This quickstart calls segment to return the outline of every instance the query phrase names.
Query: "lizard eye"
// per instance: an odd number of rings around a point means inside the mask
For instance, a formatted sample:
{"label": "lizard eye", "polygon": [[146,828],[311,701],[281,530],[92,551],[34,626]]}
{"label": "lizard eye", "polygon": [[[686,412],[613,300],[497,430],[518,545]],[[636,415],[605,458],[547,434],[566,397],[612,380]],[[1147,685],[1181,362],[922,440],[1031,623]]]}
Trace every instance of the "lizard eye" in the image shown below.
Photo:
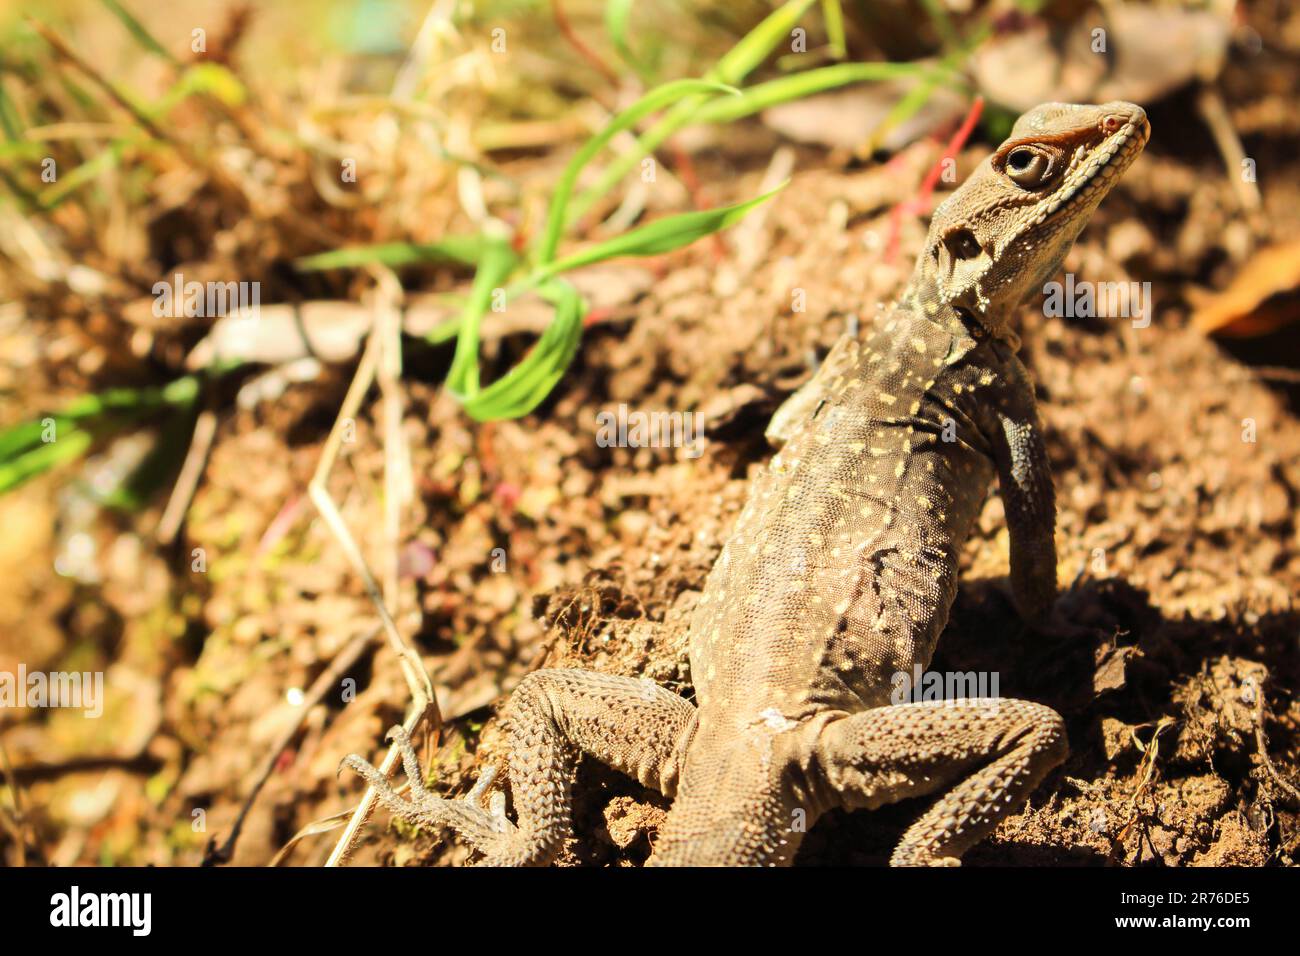
{"label": "lizard eye", "polygon": [[1006,174],[1017,184],[1025,188],[1033,188],[1045,182],[1051,171],[1050,159],[1042,153],[1027,147],[1017,147],[1006,156],[1005,167]]}

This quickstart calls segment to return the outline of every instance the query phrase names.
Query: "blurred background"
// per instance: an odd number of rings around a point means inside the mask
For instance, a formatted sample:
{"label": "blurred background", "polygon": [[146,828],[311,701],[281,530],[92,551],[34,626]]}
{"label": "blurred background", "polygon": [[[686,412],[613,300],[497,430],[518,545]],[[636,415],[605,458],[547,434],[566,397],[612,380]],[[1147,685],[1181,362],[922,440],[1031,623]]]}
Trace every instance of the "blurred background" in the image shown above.
{"label": "blurred background", "polygon": [[[457,795],[500,752],[494,710],[529,668],[572,665],[642,675],[689,695],[684,620],[759,462],[766,418],[854,318],[868,319],[907,279],[931,210],[1037,102],[1133,100],[1149,110],[1153,140],[1066,260],[1080,280],[1150,283],[1151,323],[1026,308],[1024,357],[1040,386],[1061,502],[1061,570],[1099,641],[1062,652],[1029,645],[1005,596],[1006,539],[995,496],[964,559],[964,586],[938,666],[1001,671],[1002,693],[1043,700],[1067,715],[1075,755],[973,863],[1214,865],[1292,863],[1297,843],[1297,639],[1300,317],[1300,10],[1283,0],[1142,3],[1015,0],[654,0],[240,2],[5,1],[0,9],[0,858],[6,865],[322,863],[363,790],[341,756],[381,757],[384,730],[410,713],[399,647],[419,657],[438,699],[421,744],[432,786]],[[666,804],[631,781],[584,767],[576,838],[562,862],[627,866],[644,860]],[[598,446],[594,416],[617,405],[702,412],[709,451]],[[916,809],[901,808],[819,824],[800,861],[881,863]],[[352,856],[359,863],[462,862],[466,852],[376,815]],[[308,490],[315,474],[394,615],[387,639],[357,563]],[[18,674],[84,677],[78,700],[38,700]]]}

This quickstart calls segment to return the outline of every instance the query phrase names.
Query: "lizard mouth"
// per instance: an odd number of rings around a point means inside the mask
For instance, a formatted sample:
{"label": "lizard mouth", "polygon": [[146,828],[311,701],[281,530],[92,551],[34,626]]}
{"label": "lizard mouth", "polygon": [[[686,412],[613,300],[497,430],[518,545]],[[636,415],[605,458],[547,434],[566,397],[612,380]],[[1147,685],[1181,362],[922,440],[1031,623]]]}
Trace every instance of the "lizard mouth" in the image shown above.
{"label": "lizard mouth", "polygon": [[1139,155],[1149,138],[1150,126],[1144,110],[1134,106],[1131,112],[1123,116],[1109,115],[1099,128],[1108,135],[1094,144],[1084,142],[1077,146],[1064,173],[1060,187],[1048,202],[1043,205],[1033,222],[1037,225],[1087,203],[1091,197],[1101,198]]}

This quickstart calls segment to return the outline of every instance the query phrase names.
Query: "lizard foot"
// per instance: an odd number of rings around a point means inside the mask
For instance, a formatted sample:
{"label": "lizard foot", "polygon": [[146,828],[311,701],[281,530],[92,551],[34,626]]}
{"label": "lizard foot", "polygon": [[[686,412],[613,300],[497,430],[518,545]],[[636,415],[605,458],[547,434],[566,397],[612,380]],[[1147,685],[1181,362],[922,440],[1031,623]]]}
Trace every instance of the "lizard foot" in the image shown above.
{"label": "lizard foot", "polygon": [[415,751],[400,726],[389,732],[398,745],[409,782],[410,799],[398,795],[380,772],[356,755],[343,761],[375,787],[380,802],[398,817],[420,825],[451,829],[484,854],[483,865],[542,866],[552,862],[572,835],[571,787],[580,753],[591,756],[671,796],[676,790],[682,764],[682,748],[694,725],[696,711],[689,702],[649,681],[580,670],[540,669],[524,677],[501,714],[509,731],[508,768],[515,823],[506,820],[504,793],[494,792],[482,807],[493,776],[486,772],[464,799],[447,800],[426,791]]}
{"label": "lizard foot", "polygon": [[451,829],[486,856],[485,863],[508,862],[518,829],[505,818],[505,794],[497,790],[492,794],[485,809],[480,803],[495,777],[496,767],[488,767],[464,799],[455,800],[438,797],[426,789],[416,753],[405,728],[397,726],[390,729],[386,739],[398,741],[411,796],[403,800],[379,770],[358,755],[350,754],[339,764],[360,774],[375,790],[379,802],[394,815],[417,826]]}

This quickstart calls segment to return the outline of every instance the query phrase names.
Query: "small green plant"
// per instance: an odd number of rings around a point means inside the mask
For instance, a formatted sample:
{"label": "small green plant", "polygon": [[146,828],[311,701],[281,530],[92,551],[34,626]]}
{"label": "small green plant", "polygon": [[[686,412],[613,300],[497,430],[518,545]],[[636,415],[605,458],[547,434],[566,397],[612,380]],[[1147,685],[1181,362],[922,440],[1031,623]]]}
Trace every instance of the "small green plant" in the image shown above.
{"label": "small green plant", "polygon": [[[654,87],[593,136],[570,160],[551,195],[545,227],[522,255],[515,252],[506,238],[458,238],[448,248],[428,248],[430,258],[474,261],[475,280],[455,322],[430,336],[439,342],[455,334],[458,342],[446,385],[472,418],[482,421],[519,417],[535,408],[562,378],[578,349],[586,307],[575,288],[561,277],[565,272],[611,258],[661,255],[731,226],[782,188],[734,205],[667,216],[561,257],[557,256],[562,235],[646,156],[688,123],[730,123],[776,104],[852,83],[935,73],[936,79],[948,73],[917,64],[866,63],[838,64],[781,77],[743,90],[736,87],[786,39],[814,0],[788,0],[740,40],[703,78],[674,80]],[[496,296],[498,306],[533,289],[555,309],[555,317],[523,360],[491,385],[481,385],[479,362],[479,326]],[[414,246],[388,244],[315,256],[297,263],[301,269],[416,261],[424,255]],[[579,175],[615,136],[661,110],[663,116],[638,137],[634,147],[614,159],[587,190],[574,196]],[[617,52],[644,77],[645,72],[626,45],[628,3],[611,0],[605,22]],[[828,20],[834,45],[843,41],[839,16]],[[826,6],[840,12],[835,0],[827,0]]]}
{"label": "small green plant", "polygon": [[[779,50],[817,0],[788,0],[755,26],[698,79],[675,79],[654,86],[597,132],[574,155],[555,184],[543,228],[521,249],[509,237],[487,234],[442,237],[434,242],[349,246],[303,257],[294,264],[301,271],[362,267],[374,263],[395,267],[434,260],[474,269],[474,279],[456,317],[428,334],[433,343],[457,340],[446,386],[476,421],[517,418],[537,408],[564,376],[579,348],[587,306],[565,273],[612,258],[662,255],[731,226],[783,187],[732,205],[670,215],[561,253],[561,244],[579,222],[646,157],[686,125],[731,123],[777,104],[854,83],[913,77],[920,81],[887,122],[898,122],[923,105],[936,84],[958,82],[954,69],[972,44],[957,44],[940,66],[916,63],[834,63],[794,72],[745,87],[746,78]],[[97,438],[170,407],[172,419],[192,415],[200,380],[187,375],[160,389],[116,389],[80,398],[59,413],[0,432],[0,494],[46,470],[82,456]],[[5,175],[6,184],[30,208],[47,211],[85,191],[105,171],[123,165],[126,156],[169,147],[159,124],[179,102],[194,96],[232,108],[248,96],[238,77],[217,63],[180,64],[118,0],[101,0],[147,53],[167,59],[178,75],[159,102],[147,104],[105,79],[105,91],[137,119],[137,128],[121,134],[42,192],[31,194]],[[484,383],[480,366],[480,325],[491,310],[531,292],[552,306],[554,316],[526,356],[493,382]],[[605,27],[619,58],[648,85],[655,71],[652,57],[638,57],[628,39],[629,1],[608,0]],[[21,139],[22,119],[0,85],[0,175],[5,160],[28,161],[36,153]],[[830,57],[843,58],[845,41],[839,0],[821,0]],[[639,129],[633,147],[614,157],[579,191],[579,179],[616,135]],[[212,378],[231,370],[228,366],[204,370]],[[49,441],[42,423],[52,426],[59,438]],[[92,97],[76,97],[91,109]],[[779,68],[794,60],[778,58]]]}
{"label": "small green plant", "polygon": [[[97,437],[112,433],[159,412],[169,413],[175,421],[193,411],[199,394],[199,379],[195,376],[184,376],[160,388],[119,388],[80,397],[59,411],[39,419],[18,424],[0,432],[0,493],[5,493],[46,470],[76,459],[86,452]],[[119,503],[125,506],[133,506],[139,502],[124,496]]]}

